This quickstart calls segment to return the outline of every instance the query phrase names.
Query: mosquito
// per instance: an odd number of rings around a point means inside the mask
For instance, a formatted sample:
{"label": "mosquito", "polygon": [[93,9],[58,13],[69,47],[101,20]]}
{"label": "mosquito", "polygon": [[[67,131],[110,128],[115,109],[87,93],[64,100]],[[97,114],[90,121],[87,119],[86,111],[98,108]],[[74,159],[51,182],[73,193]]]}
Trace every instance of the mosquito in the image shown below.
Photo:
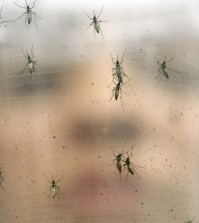
{"label": "mosquito", "polygon": [[122,165],[121,161],[122,163],[123,151],[120,153],[119,153],[116,155],[112,149],[111,147],[111,149],[115,158],[114,160],[113,158],[113,163],[109,165],[115,164],[115,166],[119,172],[120,176],[121,176],[122,169]]}
{"label": "mosquito", "polygon": [[26,7],[21,6],[16,3],[13,3],[16,5],[21,8],[24,8],[26,11],[19,17],[15,20],[14,19],[13,23],[20,19],[22,17],[26,14],[25,22],[27,25],[27,22],[30,26],[30,22],[31,24],[33,17],[34,19],[34,21],[37,29],[38,29],[36,21],[36,18],[42,19],[38,16],[37,16],[36,12],[35,12],[32,10],[35,6],[36,0],[34,2],[31,8],[27,3],[27,0],[25,0],[26,6]]}
{"label": "mosquito", "polygon": [[166,63],[170,62],[174,59],[176,55],[169,60],[167,62],[166,57],[165,55],[164,57],[164,61],[162,62],[159,61],[157,57],[156,59],[155,55],[154,58],[155,58],[157,62],[160,67],[159,66],[158,73],[159,73],[158,76],[154,77],[156,78],[161,75],[165,76],[168,80],[169,79],[169,75],[168,70],[166,64]]}
{"label": "mosquito", "polygon": [[4,180],[3,172],[5,172],[0,169],[0,184],[1,188],[5,191],[5,190],[2,184]]}
{"label": "mosquito", "polygon": [[[139,167],[142,168],[144,167],[142,167],[137,165],[131,162],[131,160],[130,160],[132,155],[132,151],[131,150],[131,154],[129,157],[128,152],[127,150],[126,154],[127,152],[127,158],[125,160],[121,160],[125,163],[124,166],[126,166],[128,172],[127,171],[127,176],[128,178],[128,173],[129,173],[132,175],[136,174],[139,180],[139,175],[137,173],[135,169]],[[129,149],[133,149],[133,145],[132,147]]]}
{"label": "mosquito", "polygon": [[102,35],[102,39],[103,37],[103,35],[100,25],[101,22],[107,22],[105,21],[98,20],[98,19],[102,12],[104,7],[103,6],[98,16],[96,15],[94,11],[93,12],[94,16],[93,14],[93,18],[89,16],[86,12],[82,11],[87,15],[88,18],[92,20],[92,22],[88,28],[87,29],[91,27],[92,25],[94,29],[94,37],[95,35],[95,31],[99,34],[100,31]]}
{"label": "mosquito", "polygon": [[[8,22],[11,22],[12,20],[3,21],[5,20],[1,21],[0,21],[0,25],[1,24]],[[2,19],[1,12],[2,14],[3,7],[2,5],[2,8],[0,10],[0,20]]]}
{"label": "mosquito", "polygon": [[112,99],[114,95],[115,99],[116,100],[117,100],[119,96],[120,93],[121,106],[122,104],[123,111],[124,109],[122,101],[122,93],[125,93],[126,95],[130,95],[128,94],[122,90],[122,86],[123,86],[133,78],[130,79],[126,82],[122,84],[120,83],[122,82],[118,82],[117,85],[115,82],[116,86],[112,89],[112,93],[113,93],[109,101],[109,103]]}
{"label": "mosquito", "polygon": [[111,51],[110,53],[112,60],[113,64],[114,62],[115,67],[113,69],[112,67],[112,71],[113,79],[114,79],[115,74],[119,83],[120,82],[122,85],[123,81],[123,76],[129,77],[124,73],[124,70],[122,66],[123,61],[126,49],[125,48],[121,62],[119,61],[118,56],[117,54],[117,60],[113,58],[112,53],[111,55]]}
{"label": "mosquito", "polygon": [[48,182],[50,182],[51,186],[50,184],[50,192],[53,199],[55,199],[56,196],[60,197],[59,196],[60,188],[57,184],[63,177],[63,176],[56,181],[57,180],[53,179],[53,175],[52,174],[52,179],[51,180],[47,177],[44,175]]}
{"label": "mosquito", "polygon": [[22,48],[22,51],[23,53],[27,61],[28,61],[25,67],[19,75],[20,77],[21,73],[22,75],[28,66],[28,68],[29,72],[31,77],[32,77],[32,73],[36,72],[35,67],[35,66],[39,64],[35,63],[37,62],[33,60],[34,58],[33,50],[33,46],[32,46],[30,54],[29,54],[27,50],[26,51],[26,55],[25,53]]}

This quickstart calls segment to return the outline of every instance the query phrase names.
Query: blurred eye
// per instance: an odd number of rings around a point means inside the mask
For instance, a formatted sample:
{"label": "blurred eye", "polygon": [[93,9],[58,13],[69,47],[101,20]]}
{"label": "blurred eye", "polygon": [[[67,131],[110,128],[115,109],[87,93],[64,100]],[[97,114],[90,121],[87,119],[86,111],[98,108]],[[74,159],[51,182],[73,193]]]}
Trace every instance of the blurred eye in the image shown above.
{"label": "blurred eye", "polygon": [[[70,135],[75,141],[80,143],[85,142],[95,142],[99,140],[101,141],[99,142],[114,142],[124,140],[133,140],[140,135],[140,131],[136,122],[123,120],[120,119],[116,120],[111,119],[100,121],[87,119],[75,118],[74,116],[74,118],[70,124]],[[102,117],[99,118],[102,119]]]}

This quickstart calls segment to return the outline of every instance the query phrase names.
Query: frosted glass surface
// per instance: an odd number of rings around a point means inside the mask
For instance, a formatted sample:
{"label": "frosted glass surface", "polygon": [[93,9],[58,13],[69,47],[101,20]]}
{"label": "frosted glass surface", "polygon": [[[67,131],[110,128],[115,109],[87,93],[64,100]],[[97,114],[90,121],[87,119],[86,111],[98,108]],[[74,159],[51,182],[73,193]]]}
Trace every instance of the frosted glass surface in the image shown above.
{"label": "frosted glass surface", "polygon": [[[0,186],[0,223],[71,223],[94,223],[133,223],[183,223],[188,221],[199,222],[199,133],[199,70],[198,63],[199,43],[199,2],[195,0],[152,0],[92,0],[76,0],[72,1],[56,0],[36,0],[33,10],[39,18],[35,17],[28,25],[25,14],[15,22],[0,23],[0,166],[4,180],[1,184],[5,191]],[[0,0],[1,16],[0,21],[15,20],[27,11],[15,4],[25,7],[25,0]],[[122,66],[127,77],[123,77],[126,83],[122,87],[123,92],[116,101],[114,96],[110,102],[115,85],[112,74],[113,64],[110,53],[120,60],[126,48]],[[128,174],[125,165],[120,176],[113,162],[114,154],[128,151],[133,146],[131,161],[142,167],[136,169],[137,175]],[[30,52],[33,46],[36,73],[30,76],[28,68],[20,75],[28,62],[21,50]],[[97,15],[104,6],[99,19],[103,35],[94,32],[93,27],[88,28],[92,22],[84,12],[93,18],[93,9]],[[169,77],[167,80],[162,74],[158,77],[160,65],[156,61],[155,56],[161,64],[166,57]],[[53,199],[50,188],[52,175],[58,186],[58,195]],[[28,5],[32,6],[33,2],[28,1]]]}

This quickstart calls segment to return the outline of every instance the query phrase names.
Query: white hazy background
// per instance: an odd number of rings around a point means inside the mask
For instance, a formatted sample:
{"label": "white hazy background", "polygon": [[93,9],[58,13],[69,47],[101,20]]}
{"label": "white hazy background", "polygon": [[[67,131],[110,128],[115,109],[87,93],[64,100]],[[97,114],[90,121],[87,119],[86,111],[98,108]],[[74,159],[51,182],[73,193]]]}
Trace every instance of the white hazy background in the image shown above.
{"label": "white hazy background", "polygon": [[[36,18],[38,31],[34,21],[27,27],[25,23],[25,16],[14,23],[0,23],[0,165],[5,179],[2,184],[6,192],[0,188],[0,223],[19,223],[23,222],[52,223],[80,222],[149,223],[183,223],[194,218],[193,222],[199,222],[199,175],[198,171],[199,165],[199,74],[198,60],[199,44],[199,2],[195,0],[190,1],[186,0],[149,0],[91,1],[37,0],[33,9],[41,19]],[[121,59],[126,48],[123,65],[125,73],[133,79],[122,88],[128,95],[122,93],[123,111],[120,99],[109,102],[114,86],[112,82],[112,69],[113,65],[110,54]],[[137,169],[138,176],[126,175],[126,170],[122,172],[121,180],[114,165],[110,165],[114,157],[111,148],[116,152],[127,151],[134,145],[131,161],[143,167]],[[0,4],[3,8],[0,21],[19,18],[25,11],[8,0],[0,0]],[[21,50],[30,52],[32,46],[37,63],[36,74],[30,77],[28,69],[19,77],[27,62]],[[107,22],[100,23],[104,38],[99,34],[93,32],[93,27],[86,29],[92,21],[82,12],[84,11],[92,17],[94,11],[98,13],[104,7],[99,19]],[[168,65],[170,78],[167,80],[163,77],[156,78],[159,67],[154,55],[162,62],[165,55],[168,60],[175,57]],[[50,184],[44,175],[51,180],[52,174],[56,181],[63,176],[58,183],[60,190],[59,196],[54,199],[50,196]],[[25,1],[17,0],[17,4],[25,7]],[[30,6],[33,2],[27,1]]]}

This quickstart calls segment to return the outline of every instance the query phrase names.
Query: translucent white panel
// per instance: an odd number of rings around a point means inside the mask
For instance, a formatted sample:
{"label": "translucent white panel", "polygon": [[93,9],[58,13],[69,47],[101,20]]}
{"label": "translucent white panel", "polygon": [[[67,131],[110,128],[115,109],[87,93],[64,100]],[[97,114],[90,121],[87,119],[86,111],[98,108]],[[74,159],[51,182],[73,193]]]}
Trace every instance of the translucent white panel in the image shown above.
{"label": "translucent white panel", "polygon": [[[26,222],[31,223],[64,223],[68,222],[125,223],[170,223],[199,222],[199,177],[198,173],[199,163],[199,77],[198,73],[199,5],[198,1],[156,0],[143,0],[135,1],[125,0],[91,1],[38,0],[34,2],[22,0],[0,0],[1,13],[0,22],[0,189],[0,223]],[[119,174],[115,158],[121,152],[121,174]],[[118,72],[123,78],[122,84],[117,77]],[[98,23],[93,24],[94,12]],[[119,95],[116,101],[116,92],[119,85]],[[116,65],[117,58],[120,63],[120,70]],[[128,167],[126,160],[129,157],[131,163]]]}

